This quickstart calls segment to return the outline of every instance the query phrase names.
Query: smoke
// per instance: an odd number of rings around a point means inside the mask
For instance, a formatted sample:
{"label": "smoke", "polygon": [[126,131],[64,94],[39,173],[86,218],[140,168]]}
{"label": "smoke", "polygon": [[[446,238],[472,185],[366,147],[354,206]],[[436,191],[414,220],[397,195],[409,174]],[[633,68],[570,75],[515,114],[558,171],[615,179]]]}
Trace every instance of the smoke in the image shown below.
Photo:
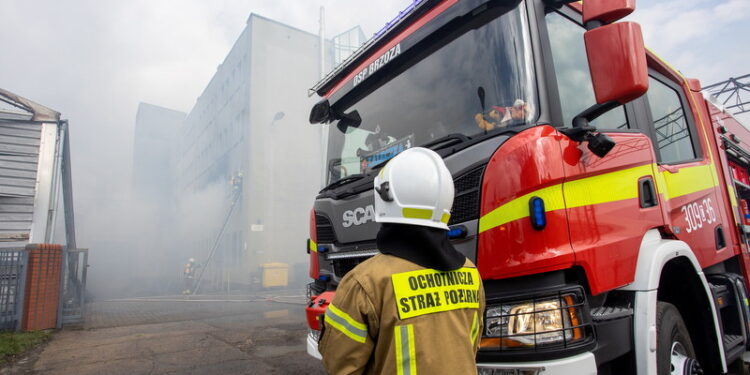
{"label": "smoke", "polygon": [[[319,5],[325,5],[328,37],[360,24],[368,37],[409,4],[412,0],[364,1],[212,1],[94,1],[14,0],[0,2],[0,22],[6,32],[0,34],[0,86],[61,112],[70,122],[75,212],[79,247],[90,248],[88,289],[98,298],[172,293],[181,289],[182,266],[190,256],[204,263],[228,210],[232,191],[227,177],[193,191],[180,191],[166,201],[152,201],[132,190],[133,133],[138,102],[147,102],[189,113],[246,25],[251,11],[311,33],[317,33]],[[645,1],[639,5],[646,34],[674,36],[679,48],[666,48],[665,57],[701,78],[710,77],[705,83],[726,78],[725,70],[744,74],[746,58],[736,57],[748,52],[731,45],[739,39],[717,22],[710,25],[722,38],[706,35],[687,41],[679,37],[684,28],[690,26],[694,16],[673,17],[671,22],[646,10],[650,7]],[[310,127],[303,120],[310,106],[270,107],[261,115],[267,124],[279,110],[287,114],[276,126],[284,126],[289,143],[267,145],[278,152],[293,153],[297,147],[317,140],[295,135]],[[283,249],[265,249],[259,254],[241,239],[239,248],[273,262],[279,255],[293,267],[292,260],[306,261],[303,238],[292,237]],[[286,194],[305,197],[311,204],[316,186],[298,175],[295,164],[288,164],[279,184]],[[276,213],[299,229],[307,221],[310,205]],[[712,7],[712,14],[741,16],[746,7],[742,1],[731,0]],[[305,96],[306,92],[289,93],[286,84],[271,83],[267,97]],[[253,227],[231,227],[222,241],[237,241],[238,232],[253,231]],[[275,224],[250,220],[255,229],[270,228]],[[263,182],[245,181],[243,189],[250,192]],[[736,18],[730,26],[743,31],[745,27]],[[233,259],[216,257],[215,262],[229,264]],[[670,14],[681,11],[679,5],[666,9]],[[309,167],[309,160],[299,160],[297,164]],[[234,281],[248,276],[232,275]],[[240,202],[248,208],[251,202]]]}
{"label": "smoke", "polygon": [[[317,32],[318,3],[300,2],[294,4],[265,1],[238,2],[166,1],[155,3],[143,0],[128,2],[77,1],[64,3],[48,1],[0,1],[0,21],[8,32],[0,34],[0,86],[59,111],[70,121],[75,212],[79,247],[90,248],[88,289],[97,298],[158,294],[180,290],[183,265],[190,256],[204,261],[218,232],[228,206],[226,181],[172,198],[187,203],[167,221],[165,212],[177,207],[171,203],[152,201],[132,191],[133,132],[138,102],[148,102],[185,112],[190,111],[245,26],[250,12],[260,13],[296,27]],[[388,6],[366,2],[329,3],[327,32],[331,35],[356,25],[357,18],[367,23],[364,28],[371,33],[409,1],[399,0]],[[357,12],[366,10],[367,14],[382,13],[381,17],[351,17]],[[303,254],[303,242],[299,241],[299,247],[287,250]],[[300,213],[306,220],[310,206],[300,208]],[[223,241],[236,240],[233,229]],[[289,94],[279,87],[277,95]]]}

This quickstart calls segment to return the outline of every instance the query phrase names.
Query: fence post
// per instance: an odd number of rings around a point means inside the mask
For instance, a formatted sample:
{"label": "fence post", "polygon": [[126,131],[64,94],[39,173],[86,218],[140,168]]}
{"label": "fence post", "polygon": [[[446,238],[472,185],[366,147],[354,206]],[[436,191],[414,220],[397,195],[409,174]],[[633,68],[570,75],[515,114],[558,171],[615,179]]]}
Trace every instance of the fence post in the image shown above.
{"label": "fence post", "polygon": [[87,278],[88,258],[88,248],[83,253],[83,263],[78,263],[82,269],[81,274],[81,286],[79,295],[80,295],[81,316],[82,322],[85,317],[86,299],[85,301],[86,287]]}
{"label": "fence post", "polygon": [[60,277],[60,262],[62,264],[63,250],[61,245],[51,244],[30,244],[26,246],[29,250],[29,264],[25,289],[25,309],[22,330],[35,330],[55,328],[57,324],[59,297],[61,292]]}
{"label": "fence post", "polygon": [[64,301],[66,290],[66,281],[68,280],[67,275],[68,272],[66,268],[69,259],[68,256],[69,252],[67,247],[63,245],[62,251],[60,276],[59,285],[59,295],[57,313],[56,324],[56,328],[58,329],[62,328],[63,322],[63,317]]}
{"label": "fence post", "polygon": [[[16,331],[20,331],[23,325],[24,309],[26,293],[26,271],[29,266],[29,252],[24,248],[19,248],[15,249],[3,249],[7,251],[12,251],[16,254],[10,256],[13,258],[17,257],[15,267],[18,270],[15,272],[16,282],[13,298],[13,320],[15,320],[15,327],[12,328]],[[10,294],[11,285],[9,284],[5,292]]]}
{"label": "fence post", "polygon": [[29,251],[26,247],[18,251],[19,257],[19,262],[20,274],[18,275],[14,306],[16,323],[15,331],[21,331],[23,326],[23,319],[25,315],[25,292],[29,262]]}

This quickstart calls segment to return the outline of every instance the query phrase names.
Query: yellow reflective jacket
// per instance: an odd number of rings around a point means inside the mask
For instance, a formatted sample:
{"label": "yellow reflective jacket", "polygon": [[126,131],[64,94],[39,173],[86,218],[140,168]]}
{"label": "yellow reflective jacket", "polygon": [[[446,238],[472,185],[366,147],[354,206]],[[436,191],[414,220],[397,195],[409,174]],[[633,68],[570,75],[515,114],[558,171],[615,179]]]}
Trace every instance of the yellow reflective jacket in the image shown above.
{"label": "yellow reflective jacket", "polygon": [[473,263],[467,259],[462,268],[446,272],[425,268],[395,256],[379,254],[359,265],[343,278],[325,314],[324,329],[319,345],[325,368],[332,375],[355,374],[395,374],[399,375],[476,374],[475,358],[483,328],[484,292],[479,274]]}

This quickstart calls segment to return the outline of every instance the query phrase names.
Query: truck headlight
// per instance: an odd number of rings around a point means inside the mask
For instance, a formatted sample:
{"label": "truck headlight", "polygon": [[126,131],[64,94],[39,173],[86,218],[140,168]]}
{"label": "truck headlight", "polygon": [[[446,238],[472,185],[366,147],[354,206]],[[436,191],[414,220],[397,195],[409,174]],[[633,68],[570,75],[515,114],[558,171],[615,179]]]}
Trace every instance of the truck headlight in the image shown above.
{"label": "truck headlight", "polygon": [[485,334],[481,342],[481,349],[518,349],[561,344],[566,346],[573,343],[584,341],[587,337],[587,330],[582,316],[583,298],[576,293],[566,293],[558,295],[522,301],[488,305],[485,318]]}

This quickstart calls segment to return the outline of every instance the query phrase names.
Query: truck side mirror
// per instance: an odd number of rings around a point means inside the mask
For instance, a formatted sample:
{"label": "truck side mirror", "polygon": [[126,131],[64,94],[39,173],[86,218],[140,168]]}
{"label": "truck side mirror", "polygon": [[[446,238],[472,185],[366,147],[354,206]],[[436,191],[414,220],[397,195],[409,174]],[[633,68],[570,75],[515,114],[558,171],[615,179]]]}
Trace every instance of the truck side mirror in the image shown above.
{"label": "truck side mirror", "polygon": [[585,26],[591,22],[598,22],[599,26],[609,24],[625,17],[635,10],[635,0],[588,0],[583,2],[583,21]]}
{"label": "truck side mirror", "polygon": [[309,121],[311,124],[326,123],[332,120],[334,116],[331,108],[328,99],[323,99],[314,105],[312,109],[309,117]]}
{"label": "truck side mirror", "polygon": [[583,21],[588,31],[584,35],[585,42],[591,76],[597,104],[602,104],[613,101],[622,104],[626,103],[644,94],[648,88],[648,76],[645,49],[640,26],[636,23],[630,22],[613,23],[632,13],[635,8],[635,0],[588,0],[583,2]]}
{"label": "truck side mirror", "polygon": [[648,89],[648,75],[645,48],[640,25],[633,22],[612,23],[630,14],[635,8],[635,0],[588,0],[583,2],[583,21],[588,31],[584,34],[584,38],[596,103],[579,114],[573,120],[573,127],[561,129],[561,132],[577,142],[588,141],[588,147],[596,156],[603,157],[615,146],[615,142],[604,134],[595,134],[596,129],[588,124],[603,114],[644,94]]}
{"label": "truck side mirror", "polygon": [[643,95],[648,89],[648,76],[645,50],[640,25],[633,22],[622,22],[601,26],[586,32],[584,36],[592,82],[597,103],[602,104],[613,101],[622,104],[626,103]]}

